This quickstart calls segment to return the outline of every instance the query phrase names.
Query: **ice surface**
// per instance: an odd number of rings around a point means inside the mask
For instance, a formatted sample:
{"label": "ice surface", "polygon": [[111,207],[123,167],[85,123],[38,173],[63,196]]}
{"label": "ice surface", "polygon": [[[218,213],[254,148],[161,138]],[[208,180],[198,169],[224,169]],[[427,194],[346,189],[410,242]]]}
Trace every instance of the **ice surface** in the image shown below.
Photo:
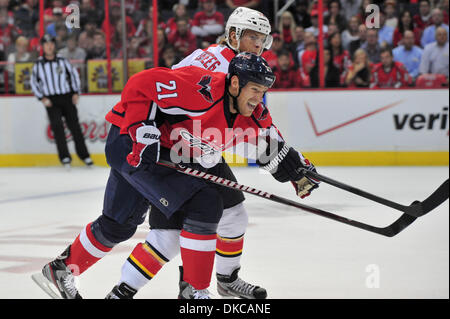
{"label": "ice surface", "polygon": [[[286,206],[248,195],[246,205],[250,218],[242,259],[241,278],[266,288],[270,298],[449,298],[449,222],[448,201],[431,213],[419,219],[396,237],[389,238],[367,232]],[[40,271],[43,265],[61,253],[85,225],[98,217],[102,209],[103,193],[109,169],[97,167],[91,170],[77,166],[70,171],[56,168],[0,168],[0,298],[48,298],[30,278],[31,274]],[[397,202],[409,205],[414,199],[423,200],[449,176],[449,167],[322,167],[320,173]],[[302,203],[384,227],[397,218],[400,213],[324,184]],[[144,222],[132,239],[115,247],[112,252],[83,274],[79,280],[80,292],[86,298],[103,298],[118,281],[122,264],[136,244],[144,239],[149,227]],[[178,266],[181,260],[177,257],[165,266],[155,278],[137,294],[136,298],[176,298],[178,290]],[[233,168],[240,183],[296,200],[292,185],[277,183],[270,175],[264,174],[256,168]],[[213,277],[211,290],[218,299]]]}

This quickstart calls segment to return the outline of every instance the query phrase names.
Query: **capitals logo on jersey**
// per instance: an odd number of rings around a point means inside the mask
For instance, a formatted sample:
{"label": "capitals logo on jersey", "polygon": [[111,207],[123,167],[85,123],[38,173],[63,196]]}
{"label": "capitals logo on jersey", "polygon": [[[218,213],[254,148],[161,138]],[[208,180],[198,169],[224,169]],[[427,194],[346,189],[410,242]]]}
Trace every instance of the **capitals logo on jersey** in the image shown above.
{"label": "capitals logo on jersey", "polygon": [[198,91],[203,97],[207,102],[212,103],[214,102],[211,92],[211,87],[210,85],[213,77],[206,75],[202,77],[202,79],[196,84],[202,87]]}

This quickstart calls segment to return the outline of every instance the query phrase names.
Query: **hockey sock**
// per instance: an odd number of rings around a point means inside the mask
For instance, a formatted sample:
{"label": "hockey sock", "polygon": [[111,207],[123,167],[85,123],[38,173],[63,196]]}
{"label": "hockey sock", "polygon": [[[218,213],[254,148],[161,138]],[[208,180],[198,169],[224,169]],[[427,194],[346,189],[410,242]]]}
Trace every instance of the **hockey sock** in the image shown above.
{"label": "hockey sock", "polygon": [[157,250],[149,243],[145,242],[146,243],[139,243],[130,255],[122,268],[122,273],[120,283],[123,282],[138,290],[151,280],[168,260]]}
{"label": "hockey sock", "polygon": [[238,237],[232,238],[222,237],[217,234],[216,255],[216,273],[223,275],[231,275],[234,270],[240,267],[240,260],[242,253],[244,241],[244,235]]}
{"label": "hockey sock", "polygon": [[107,247],[100,243],[94,236],[91,229],[92,222],[85,227],[70,246],[70,250],[69,257],[65,260],[65,264],[71,269],[73,274],[77,276],[81,274],[95,263],[106,255],[113,247]]}
{"label": "hockey sock", "polygon": [[192,233],[182,230],[180,236],[180,241],[181,259],[182,257],[184,271],[183,276],[183,280],[187,282],[195,288],[199,290],[208,288],[210,284],[213,267],[216,244],[216,234],[206,235],[201,235]]}

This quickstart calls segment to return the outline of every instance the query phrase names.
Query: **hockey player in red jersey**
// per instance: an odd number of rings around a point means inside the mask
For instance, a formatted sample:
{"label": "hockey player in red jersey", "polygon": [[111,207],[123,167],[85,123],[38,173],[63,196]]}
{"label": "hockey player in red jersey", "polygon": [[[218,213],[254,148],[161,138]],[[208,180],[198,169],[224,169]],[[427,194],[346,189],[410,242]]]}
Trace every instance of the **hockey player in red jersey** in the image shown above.
{"label": "hockey player in red jersey", "polygon": [[[221,296],[247,298],[264,298],[268,295],[264,288],[249,283],[241,279],[238,274],[241,268],[240,260],[244,250],[244,240],[248,219],[248,215],[243,202],[244,198],[242,192],[232,192],[225,203],[223,213],[217,229],[216,258],[216,272],[218,291]],[[233,11],[227,22],[226,27],[225,37],[221,43],[213,45],[204,50],[199,49],[172,68],[175,69],[186,66],[197,66],[211,71],[227,73],[230,60],[239,52],[250,52],[260,56],[264,48],[269,49],[272,42],[270,22],[265,16],[256,10],[240,7]],[[179,235],[182,226],[179,221],[168,223],[161,223],[162,218],[157,216],[163,214],[153,206],[150,213],[151,234],[147,239],[148,244],[156,250],[164,250],[164,256],[168,261],[179,253]],[[127,284],[137,291],[150,280],[142,275],[152,265],[146,265],[146,260],[141,260],[137,263],[133,263],[131,258],[140,259],[131,254],[122,269],[122,274],[117,287],[110,296],[114,293],[118,296],[125,295],[118,290],[122,283]],[[161,248],[161,238],[164,238],[165,247]],[[231,171],[227,164],[223,164],[227,171]],[[167,245],[168,241],[174,244]]]}
{"label": "hockey player in red jersey", "polygon": [[[318,186],[317,182],[307,178],[300,173],[300,168],[315,169],[299,152],[288,146],[273,125],[269,112],[262,103],[263,95],[276,79],[264,59],[249,53],[237,55],[230,63],[229,74],[215,73],[195,67],[189,67],[173,70],[158,68],[140,72],[129,80],[122,94],[121,101],[107,114],[107,120],[112,123],[105,149],[106,157],[111,169],[105,192],[103,214],[86,228],[65,251],[62,255],[44,267],[43,273],[49,282],[53,282],[65,298],[81,298],[73,282],[73,276],[82,273],[102,257],[117,244],[131,237],[145,216],[146,207],[150,204],[164,214],[167,221],[174,218],[181,218],[182,228],[179,238],[184,271],[184,279],[180,298],[209,298],[207,290],[210,282],[216,248],[217,229],[228,194],[220,187],[161,166],[156,162],[183,159],[183,163],[225,178],[230,178],[230,174],[221,163],[219,154],[224,150],[250,142],[258,146],[259,164],[270,171],[279,182],[292,181],[299,196],[305,196]],[[142,274],[150,278],[155,275],[167,260],[164,251],[153,249],[147,242],[137,246],[130,257],[130,261],[147,260],[151,267]],[[179,144],[188,149],[187,153],[174,152],[174,147]],[[201,128],[196,128],[196,119],[201,123]],[[226,134],[231,128],[235,134]]]}

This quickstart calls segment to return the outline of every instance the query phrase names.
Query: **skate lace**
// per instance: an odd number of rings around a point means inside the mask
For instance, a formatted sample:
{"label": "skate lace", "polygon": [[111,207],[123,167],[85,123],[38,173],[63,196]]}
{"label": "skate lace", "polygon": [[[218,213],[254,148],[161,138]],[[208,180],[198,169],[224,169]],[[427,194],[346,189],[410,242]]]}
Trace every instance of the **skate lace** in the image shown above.
{"label": "skate lace", "polygon": [[64,277],[62,281],[63,283],[64,288],[71,296],[75,296],[78,292],[77,288],[75,284],[75,280],[74,276],[70,273],[65,276]]}
{"label": "skate lace", "polygon": [[251,295],[251,294],[256,287],[256,286],[246,282],[240,278],[237,278],[234,282],[230,284],[230,288],[234,289],[234,290],[247,295]]}
{"label": "skate lace", "polygon": [[210,294],[208,290],[208,289],[199,290],[195,289],[193,289],[193,299],[210,299]]}

